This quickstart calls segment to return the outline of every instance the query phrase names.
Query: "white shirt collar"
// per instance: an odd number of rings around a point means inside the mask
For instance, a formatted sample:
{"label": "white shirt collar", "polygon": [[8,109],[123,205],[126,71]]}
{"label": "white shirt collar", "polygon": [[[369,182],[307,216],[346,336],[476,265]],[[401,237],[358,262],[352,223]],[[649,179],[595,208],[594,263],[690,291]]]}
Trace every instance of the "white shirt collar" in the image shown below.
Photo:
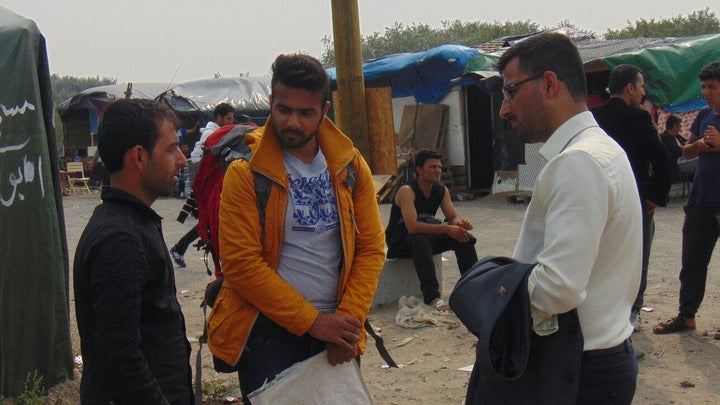
{"label": "white shirt collar", "polygon": [[565,149],[575,136],[584,130],[591,127],[599,127],[590,111],[585,111],[575,115],[566,121],[559,127],[553,133],[539,150],[540,155],[547,161],[549,161]]}

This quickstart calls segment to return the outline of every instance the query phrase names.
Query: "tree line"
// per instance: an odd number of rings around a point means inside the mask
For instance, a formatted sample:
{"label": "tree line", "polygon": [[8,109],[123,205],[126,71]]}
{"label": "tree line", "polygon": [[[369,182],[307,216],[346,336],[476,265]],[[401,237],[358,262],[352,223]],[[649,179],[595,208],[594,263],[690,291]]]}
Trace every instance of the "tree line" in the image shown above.
{"label": "tree line", "polygon": [[[407,25],[396,22],[393,26],[385,28],[385,33],[376,32],[361,38],[362,55],[364,61],[398,53],[423,51],[444,44],[456,44],[468,46],[475,46],[499,38],[530,33],[547,29],[530,20],[511,22],[502,22],[498,21],[488,22],[477,21],[465,22],[456,20],[452,21],[443,21],[440,28],[433,28],[427,24],[415,24]],[[720,33],[720,21],[714,12],[707,8],[691,12],[685,16],[681,15],[674,17],[655,20],[639,19],[633,23],[628,20],[626,27],[618,30],[608,29],[602,36],[606,39],[622,39],[640,37],[656,38],[694,36],[707,34]],[[334,42],[330,36],[326,36],[322,38],[323,50],[321,61],[326,67],[335,66]],[[567,20],[559,22],[558,27],[568,27],[592,37],[598,37],[597,33],[579,28]]]}

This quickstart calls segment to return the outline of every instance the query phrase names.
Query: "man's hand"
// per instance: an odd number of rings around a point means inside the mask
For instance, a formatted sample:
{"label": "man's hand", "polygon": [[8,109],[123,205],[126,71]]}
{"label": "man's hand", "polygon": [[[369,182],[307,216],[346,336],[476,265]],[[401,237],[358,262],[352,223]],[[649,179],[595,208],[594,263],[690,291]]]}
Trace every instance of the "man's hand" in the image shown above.
{"label": "man's hand", "polygon": [[447,235],[451,238],[461,243],[465,243],[469,242],[472,236],[469,232],[461,226],[457,225],[447,225]]}
{"label": "man's hand", "polygon": [[344,349],[332,343],[328,343],[326,346],[327,352],[327,356],[329,364],[333,366],[345,363],[354,360],[358,355],[358,346],[356,343],[353,348],[354,349],[348,350]]}
{"label": "man's hand", "polygon": [[308,332],[312,336],[320,340],[337,345],[341,349],[349,351],[357,350],[357,343],[359,342],[362,329],[362,325],[359,320],[349,315],[332,313],[334,314],[320,314],[315,321]]}
{"label": "man's hand", "polygon": [[702,140],[705,145],[716,150],[720,150],[720,131],[712,125],[708,125],[707,129],[704,132]]}
{"label": "man's hand", "polygon": [[651,201],[646,199],[645,201],[646,205],[646,213],[649,214],[653,214],[656,208],[660,206],[656,204]]}
{"label": "man's hand", "polygon": [[472,230],[473,226],[469,219],[463,217],[463,218],[456,219],[454,222],[455,225],[457,225],[466,230]]}

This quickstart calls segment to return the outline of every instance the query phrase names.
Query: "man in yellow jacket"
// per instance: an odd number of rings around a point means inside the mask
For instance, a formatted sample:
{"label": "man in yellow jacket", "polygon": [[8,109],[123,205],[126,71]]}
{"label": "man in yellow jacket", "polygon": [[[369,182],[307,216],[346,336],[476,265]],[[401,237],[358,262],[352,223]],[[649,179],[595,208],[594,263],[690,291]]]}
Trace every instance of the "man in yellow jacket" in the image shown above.
{"label": "man in yellow jacket", "polygon": [[[350,140],[325,116],[329,108],[329,80],[321,64],[308,55],[279,55],[273,64],[271,116],[263,127],[248,136],[257,140],[252,160],[232,163],[225,176],[220,206],[220,255],[225,280],[208,321],[209,347],[215,356],[238,369],[244,403],[249,403],[247,395],[288,367],[325,350],[329,364],[336,365],[354,360],[365,351],[367,337],[363,329],[384,261],[384,235],[369,167]],[[271,188],[264,215],[264,226],[261,230],[253,172],[270,180]]]}

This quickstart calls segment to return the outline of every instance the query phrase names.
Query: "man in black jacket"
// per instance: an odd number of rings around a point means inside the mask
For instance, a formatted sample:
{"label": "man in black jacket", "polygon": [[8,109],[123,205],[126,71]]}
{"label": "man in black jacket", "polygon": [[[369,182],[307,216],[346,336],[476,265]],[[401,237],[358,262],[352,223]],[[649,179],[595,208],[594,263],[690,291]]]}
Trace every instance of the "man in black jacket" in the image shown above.
{"label": "man in black jacket", "polygon": [[640,69],[632,65],[619,65],[611,71],[608,86],[611,96],[607,102],[591,109],[599,125],[624,149],[630,161],[640,195],[643,214],[643,247],[641,284],[631,311],[630,319],[635,331],[640,330],[640,317],[639,312],[643,304],[644,293],[646,288],[649,257],[655,228],[653,217],[655,208],[665,206],[672,176],[672,163],[664,146],[659,138],[657,130],[648,112],[640,107],[646,96],[644,78]]}
{"label": "man in black jacket", "polygon": [[177,300],[173,266],[161,231],[161,218],[150,207],[157,197],[171,195],[178,176],[186,160],[178,146],[177,119],[169,108],[157,102],[148,100],[119,100],[107,106],[99,131],[98,150],[110,174],[110,185],[102,190],[103,203],[96,208],[79,241],[74,260],[74,284],[75,302],[84,368],[80,388],[82,404],[192,404],[193,398],[189,360],[190,348],[186,335],[184,318]]}

